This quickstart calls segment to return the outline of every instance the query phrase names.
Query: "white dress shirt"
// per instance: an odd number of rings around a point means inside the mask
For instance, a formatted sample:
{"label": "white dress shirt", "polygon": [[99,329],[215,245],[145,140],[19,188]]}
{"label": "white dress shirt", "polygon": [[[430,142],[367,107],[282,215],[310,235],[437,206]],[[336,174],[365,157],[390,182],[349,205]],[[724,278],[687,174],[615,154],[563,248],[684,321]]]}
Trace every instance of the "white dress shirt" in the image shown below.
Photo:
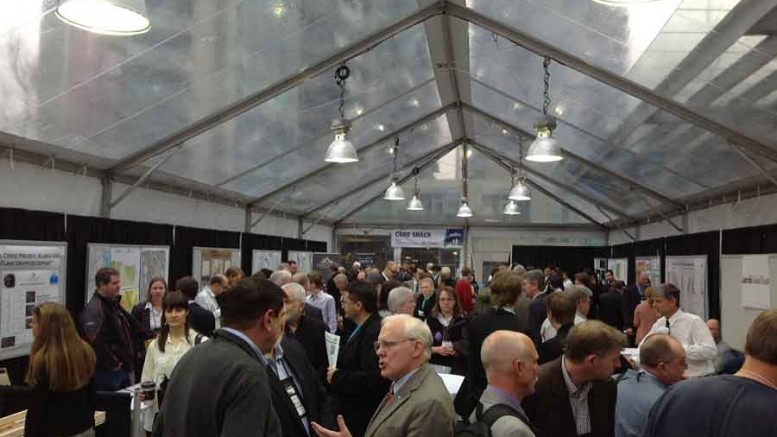
{"label": "white dress shirt", "polygon": [[220,328],[220,308],[216,300],[216,296],[210,288],[211,287],[206,286],[196,295],[195,301],[199,306],[213,313],[216,323],[215,328],[218,329]]}
{"label": "white dress shirt", "polygon": [[[544,342],[556,337],[557,333],[556,329],[551,325],[550,321],[546,318],[543,323],[540,331],[542,342]],[[578,313],[576,313],[574,321],[574,325],[579,324],[587,320],[585,317]]]}
{"label": "white dress shirt", "polygon": [[711,374],[715,371],[714,362],[717,356],[717,349],[716,344],[705,322],[698,316],[679,310],[669,318],[669,327],[667,332],[667,317],[662,317],[657,320],[645,338],[654,333],[668,333],[682,343],[685,349],[688,367],[686,373],[690,377],[696,377]]}

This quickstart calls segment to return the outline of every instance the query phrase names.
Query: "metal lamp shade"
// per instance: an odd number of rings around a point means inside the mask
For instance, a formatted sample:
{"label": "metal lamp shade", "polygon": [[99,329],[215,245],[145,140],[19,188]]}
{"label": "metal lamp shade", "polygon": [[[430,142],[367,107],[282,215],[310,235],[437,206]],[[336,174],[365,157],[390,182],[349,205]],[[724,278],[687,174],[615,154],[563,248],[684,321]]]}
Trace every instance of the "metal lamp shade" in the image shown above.
{"label": "metal lamp shade", "polygon": [[142,34],[149,31],[151,25],[144,0],[63,0],[55,11],[55,15],[65,23],[89,32],[107,35],[125,36]]}
{"label": "metal lamp shade", "polygon": [[384,195],[384,200],[397,201],[405,200],[404,192],[401,187],[396,184],[396,181],[392,181],[391,185],[387,189]]}
{"label": "metal lamp shade", "polygon": [[457,217],[465,218],[472,217],[473,215],[472,209],[471,209],[466,200],[463,200],[460,207],[457,213]]}
{"label": "metal lamp shade", "polygon": [[412,211],[422,211],[424,208],[422,202],[418,196],[417,194],[414,194],[408,205],[406,209]]}
{"label": "metal lamp shade", "polygon": [[529,189],[523,181],[519,180],[509,193],[508,198],[513,201],[527,201],[531,200],[530,191]]}
{"label": "metal lamp shade", "polygon": [[335,163],[347,163],[356,162],[359,160],[355,149],[351,142],[346,139],[346,133],[335,133],[335,139],[327,149],[325,161]]}
{"label": "metal lamp shade", "polygon": [[537,138],[532,143],[525,159],[528,161],[544,163],[551,162],[556,162],[563,159],[560,149],[556,141],[549,132],[547,133],[538,133]]}
{"label": "metal lamp shade", "polygon": [[520,215],[521,213],[519,209],[519,206],[517,202],[513,200],[510,200],[506,205],[503,211],[503,214],[508,215]]}

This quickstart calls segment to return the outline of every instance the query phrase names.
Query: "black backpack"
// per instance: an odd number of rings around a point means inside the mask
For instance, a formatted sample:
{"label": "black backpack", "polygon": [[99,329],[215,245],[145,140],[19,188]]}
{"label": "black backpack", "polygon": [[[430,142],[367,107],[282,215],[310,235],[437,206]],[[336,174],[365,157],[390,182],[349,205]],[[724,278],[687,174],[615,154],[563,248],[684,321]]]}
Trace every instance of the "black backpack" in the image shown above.
{"label": "black backpack", "polygon": [[456,423],[454,436],[459,437],[491,437],[491,428],[496,421],[505,416],[509,416],[516,417],[528,426],[536,435],[536,430],[531,425],[526,418],[517,411],[507,405],[501,404],[496,404],[490,407],[484,413],[482,404],[478,402],[476,409],[476,415],[477,421],[470,423],[468,418],[461,420]]}

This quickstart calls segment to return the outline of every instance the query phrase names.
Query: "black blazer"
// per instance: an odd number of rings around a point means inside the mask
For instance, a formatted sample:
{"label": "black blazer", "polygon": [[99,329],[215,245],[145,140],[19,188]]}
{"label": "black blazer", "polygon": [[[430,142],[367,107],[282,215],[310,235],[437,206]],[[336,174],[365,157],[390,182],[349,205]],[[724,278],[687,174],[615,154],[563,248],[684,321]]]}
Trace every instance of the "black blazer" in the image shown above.
{"label": "black blazer", "polygon": [[378,314],[374,312],[363,324],[353,338],[341,337],[341,341],[337,367],[337,371],[333,375],[330,387],[336,403],[336,412],[343,415],[352,435],[356,437],[362,437],[372,416],[387,392],[391,382],[381,376],[378,366],[378,359],[374,347],[374,343],[379,337],[381,319]]}
{"label": "black blazer", "polygon": [[[533,424],[539,429],[541,436],[564,437],[577,437],[577,430],[569,399],[569,393],[565,383],[561,367],[562,359],[558,358],[539,367],[539,376],[535,393],[523,400],[522,406]],[[615,428],[614,415],[617,389],[613,379],[605,381],[595,381],[588,395],[588,402],[591,425],[590,437],[613,437]]]}
{"label": "black blazer", "polygon": [[541,336],[541,327],[544,321],[547,317],[547,309],[546,302],[547,296],[553,291],[542,293],[535,297],[529,304],[529,325],[528,334],[537,346],[542,343]]}
{"label": "black blazer", "polygon": [[[280,343],[283,350],[283,360],[293,374],[302,391],[301,395],[309,423],[316,422],[330,429],[336,429],[330,398],[315,371],[309,364],[307,355],[300,345],[293,340],[285,339]],[[296,410],[275,372],[268,368],[266,371],[270,385],[272,402],[274,408],[279,418],[284,437],[309,437]]]}
{"label": "black blazer", "polygon": [[468,331],[469,319],[463,316],[455,316],[446,328],[441,322],[430,313],[426,321],[432,334],[433,346],[441,346],[443,340],[452,342],[454,350],[458,352],[459,356],[444,356],[433,354],[429,363],[451,367],[451,373],[458,375],[466,375],[467,359],[469,351],[468,338]]}
{"label": "black blazer", "polygon": [[322,311],[318,308],[305,302],[304,307],[303,314],[309,318],[318,320],[324,323],[323,318]]}
{"label": "black blazer", "polygon": [[[609,291],[599,296],[599,319],[603,322],[621,331],[624,329],[625,325],[623,302],[623,296],[619,293],[615,291]],[[632,314],[632,321],[633,319],[633,312]]]}
{"label": "black blazer", "polygon": [[426,320],[431,314],[432,310],[437,304],[437,293],[433,292],[429,299],[427,300],[425,305],[423,305],[424,299],[423,294],[419,293],[416,302],[416,306],[414,312],[414,316],[422,320]]}
{"label": "black blazer", "polygon": [[566,345],[566,337],[574,325],[572,322],[561,325],[555,337],[545,342],[541,343],[537,349],[539,357],[538,362],[540,365],[554,360],[564,354],[563,353]]}
{"label": "black blazer", "polygon": [[287,324],[286,333],[286,337],[295,341],[303,347],[309,362],[312,366],[321,376],[325,377],[328,366],[328,361],[325,338],[325,334],[327,327],[320,321],[314,318],[310,318],[306,313],[301,317],[296,331],[292,333]]}
{"label": "black blazer", "polygon": [[488,384],[479,352],[486,337],[497,330],[507,330],[524,333],[528,330],[525,320],[510,312],[500,308],[491,310],[485,313],[477,315],[470,321],[468,332],[468,339],[470,352],[468,356],[467,373],[454,402],[458,414],[463,417],[468,417],[475,407],[482,393]]}
{"label": "black blazer", "polygon": [[205,309],[195,302],[191,302],[189,305],[189,324],[192,329],[205,336],[212,337],[213,333],[215,330],[215,317],[212,312]]}

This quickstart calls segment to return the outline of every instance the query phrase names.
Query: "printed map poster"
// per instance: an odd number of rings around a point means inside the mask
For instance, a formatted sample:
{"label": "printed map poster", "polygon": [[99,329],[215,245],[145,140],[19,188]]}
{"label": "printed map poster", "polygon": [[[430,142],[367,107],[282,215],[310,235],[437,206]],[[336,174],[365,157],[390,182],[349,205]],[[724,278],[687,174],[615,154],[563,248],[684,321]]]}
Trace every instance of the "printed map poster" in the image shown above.
{"label": "printed map poster", "polygon": [[312,271],[313,263],[313,252],[302,252],[288,251],[288,260],[292,260],[296,261],[298,268],[298,272],[308,273]]}
{"label": "printed map poster", "polygon": [[3,280],[0,284],[0,360],[26,355],[33,341],[31,326],[34,307],[45,302],[57,302],[65,305],[65,294],[64,290],[66,265],[66,243],[25,242],[7,241],[0,243],[0,276]]}
{"label": "printed map poster", "polygon": [[608,264],[609,269],[613,271],[613,274],[616,280],[620,280],[627,284],[628,280],[628,258],[616,258],[614,259],[609,259]]}
{"label": "printed map poster", "polygon": [[647,271],[649,276],[651,285],[655,286],[661,283],[661,260],[659,256],[654,256],[650,257],[635,257],[635,265],[636,273],[635,278],[637,278],[642,271]]}
{"label": "printed map poster", "polygon": [[666,256],[666,280],[679,288],[680,292],[680,307],[685,311],[697,315],[706,321],[707,315],[707,255],[698,255],[696,256]]}
{"label": "printed map poster", "polygon": [[254,250],[252,253],[252,269],[251,274],[258,272],[262,269],[266,268],[275,271],[282,262],[282,251],[262,250]]}
{"label": "printed map poster", "polygon": [[211,276],[219,273],[223,274],[231,267],[241,267],[241,253],[239,249],[193,247],[193,254],[192,275],[204,286],[209,280]]}
{"label": "printed map poster", "polygon": [[146,290],[152,277],[159,276],[167,279],[169,264],[169,247],[165,246],[106,245],[102,244],[88,244],[88,270],[86,298],[87,303],[96,289],[94,276],[100,268],[109,267],[116,269],[120,273],[121,285],[121,306],[130,312],[133,306],[144,299]]}

